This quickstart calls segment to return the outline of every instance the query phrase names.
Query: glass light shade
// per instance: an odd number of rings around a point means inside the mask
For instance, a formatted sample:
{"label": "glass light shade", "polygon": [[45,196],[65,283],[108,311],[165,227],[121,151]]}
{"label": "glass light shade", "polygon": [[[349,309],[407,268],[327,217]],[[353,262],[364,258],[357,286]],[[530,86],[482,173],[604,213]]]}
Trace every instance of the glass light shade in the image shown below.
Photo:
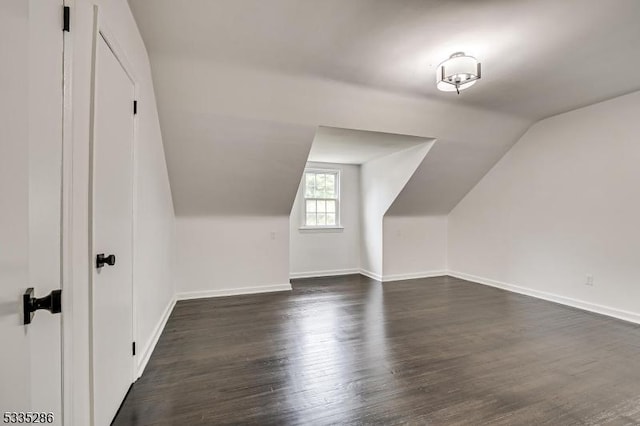
{"label": "glass light shade", "polygon": [[437,69],[436,78],[437,88],[442,91],[456,91],[463,90],[473,85],[480,77],[480,64],[474,57],[468,56],[461,52],[453,54],[448,60],[441,63]]}
{"label": "glass light shade", "polygon": [[[442,81],[438,81],[437,86],[437,87],[440,91],[449,92],[455,92],[457,87],[453,84],[446,83]],[[470,87],[475,84],[476,80],[474,80],[467,83],[461,84],[459,85],[457,90],[463,90]]]}

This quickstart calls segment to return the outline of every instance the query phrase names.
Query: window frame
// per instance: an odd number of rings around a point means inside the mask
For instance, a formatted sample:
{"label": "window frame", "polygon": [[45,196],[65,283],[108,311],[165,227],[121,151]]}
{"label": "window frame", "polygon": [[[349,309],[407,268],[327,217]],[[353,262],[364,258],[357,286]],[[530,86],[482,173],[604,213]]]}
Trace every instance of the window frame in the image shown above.
{"label": "window frame", "polygon": [[[304,230],[339,230],[343,229],[341,218],[341,170],[339,169],[308,167],[304,169],[301,185],[302,215],[301,225],[299,229]],[[307,225],[306,221],[307,217],[307,200],[325,200],[335,201],[336,205],[335,209],[336,221],[335,225]],[[335,186],[336,198],[324,198],[306,197],[306,173],[325,174],[333,174],[335,177]]]}

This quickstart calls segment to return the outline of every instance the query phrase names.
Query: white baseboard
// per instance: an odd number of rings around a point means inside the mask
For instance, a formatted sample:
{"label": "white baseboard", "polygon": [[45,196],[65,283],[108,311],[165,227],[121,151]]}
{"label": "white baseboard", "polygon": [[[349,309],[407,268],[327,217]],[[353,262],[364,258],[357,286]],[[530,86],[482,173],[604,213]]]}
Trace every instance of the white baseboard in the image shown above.
{"label": "white baseboard", "polygon": [[239,295],[263,293],[285,291],[290,291],[292,288],[290,283],[285,284],[269,285],[265,286],[245,287],[225,289],[208,290],[189,292],[180,292],[176,295],[177,300],[186,300],[203,298],[220,297]]}
{"label": "white baseboard", "polygon": [[604,315],[633,323],[640,324],[640,314],[580,300],[519,286],[481,277],[454,271],[448,271],[447,275],[457,278],[476,283],[494,287],[513,292],[537,298],[560,304]]}
{"label": "white baseboard", "polygon": [[159,321],[153,331],[150,341],[140,354],[140,358],[138,360],[136,374],[137,374],[136,379],[141,377],[163,331],[172,311],[176,303],[176,298],[173,297],[168,304],[161,316]]}
{"label": "white baseboard", "polygon": [[426,278],[438,277],[447,275],[447,270],[437,270],[435,271],[427,271],[412,273],[399,274],[395,274],[387,275],[383,276],[383,282],[388,282],[413,279]]}
{"label": "white baseboard", "polygon": [[305,278],[328,277],[355,274],[360,274],[381,282],[388,282],[413,279],[446,276],[447,270],[425,271],[412,273],[387,275],[383,276],[367,270],[361,269],[344,269],[342,270],[336,270],[316,271],[310,272],[290,273],[290,279]]}
{"label": "white baseboard", "polygon": [[178,300],[185,300],[201,298],[230,296],[235,295],[263,293],[281,291],[291,291],[291,284],[287,284],[264,286],[250,287],[246,287],[234,289],[212,290],[195,292],[186,292],[178,293],[170,301],[165,309],[152,333],[150,341],[141,353],[137,363],[136,374],[136,379],[141,377],[146,367],[153,352],[171,314]]}
{"label": "white baseboard", "polygon": [[328,270],[322,271],[300,272],[294,272],[290,273],[290,279],[307,278],[326,277],[347,275],[356,274],[360,273],[360,269],[350,269]]}
{"label": "white baseboard", "polygon": [[361,269],[360,269],[359,273],[365,276],[378,281],[382,281],[382,276],[380,275],[367,270]]}

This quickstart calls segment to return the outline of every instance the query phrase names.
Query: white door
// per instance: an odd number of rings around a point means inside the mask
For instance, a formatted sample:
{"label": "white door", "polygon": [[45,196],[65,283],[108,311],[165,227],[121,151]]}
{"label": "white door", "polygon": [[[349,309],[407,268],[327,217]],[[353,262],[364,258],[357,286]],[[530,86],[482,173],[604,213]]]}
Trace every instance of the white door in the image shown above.
{"label": "white door", "polygon": [[16,0],[1,0],[0,5],[0,125],[0,340],[0,415],[11,413],[0,421],[34,422],[33,413],[43,413],[45,421],[54,418],[54,424],[62,424],[61,367],[61,314],[52,314],[43,310],[36,311],[31,324],[24,325],[22,297],[27,287],[34,287],[35,297],[44,297],[53,290],[63,288],[60,278],[61,252],[61,200],[63,60],[62,1]]}
{"label": "white door", "polygon": [[[132,293],[133,157],[134,123],[133,118],[134,84],[121,64],[101,35],[99,34],[96,49],[93,148],[93,184],[92,188],[93,208],[93,230],[92,239],[94,262],[92,285],[92,346],[93,402],[95,426],[103,426],[111,423],[133,380],[133,322]],[[98,255],[105,257],[102,267],[98,267]]]}

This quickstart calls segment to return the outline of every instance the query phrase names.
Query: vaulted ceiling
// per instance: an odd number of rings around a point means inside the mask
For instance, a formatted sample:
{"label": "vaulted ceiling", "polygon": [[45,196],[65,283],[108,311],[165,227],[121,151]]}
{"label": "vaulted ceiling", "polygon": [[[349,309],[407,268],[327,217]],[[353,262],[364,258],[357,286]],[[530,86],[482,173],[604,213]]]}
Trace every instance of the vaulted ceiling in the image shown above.
{"label": "vaulted ceiling", "polygon": [[[129,0],[149,53],[177,214],[279,214],[286,211],[286,196],[260,209],[262,198],[271,199],[268,192],[255,199],[254,173],[266,177],[273,168],[274,184],[292,197],[318,125],[404,134],[438,140],[393,207],[397,214],[447,213],[535,120],[640,89],[640,82],[633,74],[640,64],[640,1],[634,0],[268,0]],[[438,92],[434,85],[436,65],[457,50],[475,55],[483,64],[483,80],[460,95]],[[235,198],[223,190],[208,188],[226,178],[237,183]],[[238,200],[254,197],[254,202]]]}
{"label": "vaulted ceiling", "polygon": [[132,7],[150,53],[182,56],[296,75],[309,75],[384,89],[433,96],[451,101],[451,94],[439,93],[434,86],[435,67],[453,52],[462,51],[475,55],[484,65],[483,83],[454,101],[518,114],[535,120],[628,92],[640,89],[640,80],[628,76],[640,67],[640,2],[633,0],[336,0],[192,0],[181,2],[173,0],[131,0]]}

